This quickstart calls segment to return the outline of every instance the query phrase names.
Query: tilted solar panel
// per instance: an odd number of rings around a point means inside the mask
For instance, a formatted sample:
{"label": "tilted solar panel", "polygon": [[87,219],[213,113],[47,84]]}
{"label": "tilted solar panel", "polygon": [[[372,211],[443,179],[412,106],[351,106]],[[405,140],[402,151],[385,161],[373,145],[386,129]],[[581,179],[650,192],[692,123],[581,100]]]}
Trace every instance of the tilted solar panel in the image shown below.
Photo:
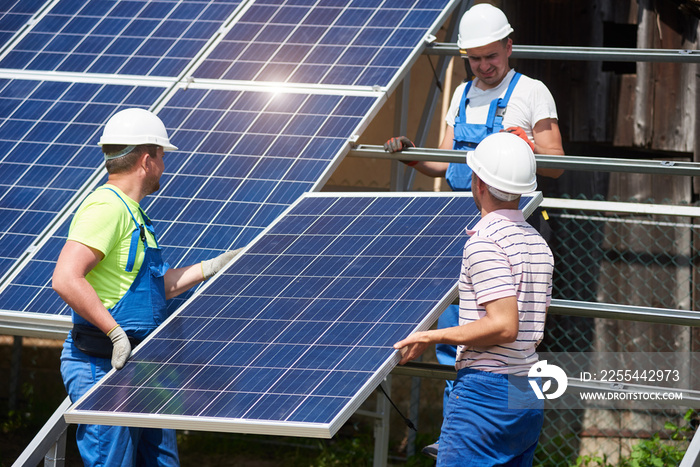
{"label": "tilted solar panel", "polygon": [[[473,226],[481,217],[469,193],[425,194],[347,195],[329,194],[307,194],[279,219],[218,277],[206,286],[139,347],[123,369],[109,374],[65,414],[70,423],[108,424],[319,437],[331,437],[397,363],[399,357],[391,345],[417,329],[427,329],[454,298],[467,226]],[[538,194],[522,198],[521,205],[530,212],[542,197]]]}
{"label": "tilted solar panel", "polygon": [[122,0],[60,0],[0,62],[0,68],[41,71],[77,72],[150,76],[178,76],[216,33],[224,22],[239,6],[241,0],[202,0],[192,1],[160,0],[147,2]]}
{"label": "tilted solar panel", "polygon": [[[327,175],[349,147],[349,141],[379,103],[380,97],[273,93],[269,92],[191,89],[176,92],[159,114],[166,125],[171,139],[180,150],[167,155],[160,191],[142,201],[142,205],[154,222],[166,259],[172,266],[191,264],[214,256],[226,250],[246,245],[303,193],[323,184]],[[18,312],[69,316],[70,310],[49,287],[53,267],[67,235],[69,219],[46,242],[0,295],[0,312]],[[80,158],[91,161],[94,167],[102,164],[101,154],[96,142],[109,109],[104,109],[98,124],[91,124],[89,135],[79,134],[92,144],[81,147]],[[67,159],[62,170],[73,170],[74,159]],[[31,208],[28,199],[18,200],[19,205]],[[180,299],[171,302],[171,310],[181,303]],[[75,156],[72,146],[67,148],[68,154]],[[57,131],[63,127],[56,121]]]}
{"label": "tilted solar panel", "polygon": [[257,82],[277,82],[325,85],[387,86],[414,52],[424,41],[428,32],[433,32],[443,22],[453,0],[384,0],[306,1],[256,0],[236,21],[229,32],[194,73],[195,78],[239,80]]}

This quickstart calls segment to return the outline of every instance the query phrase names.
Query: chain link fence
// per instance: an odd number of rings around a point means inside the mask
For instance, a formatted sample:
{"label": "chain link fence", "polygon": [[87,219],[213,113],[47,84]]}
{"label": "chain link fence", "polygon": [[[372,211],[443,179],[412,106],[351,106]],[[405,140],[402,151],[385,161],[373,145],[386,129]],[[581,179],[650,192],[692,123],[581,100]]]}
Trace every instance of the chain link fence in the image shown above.
{"label": "chain link fence", "polygon": [[[556,209],[548,209],[553,236],[551,242],[556,261],[553,298],[558,299],[687,310],[700,310],[700,280],[693,267],[698,259],[695,246],[699,240],[697,220],[671,215],[647,215]],[[558,466],[581,465],[630,465],[632,457],[639,458],[657,448],[658,459],[635,465],[677,465],[678,453],[687,447],[687,439],[692,437],[695,420],[685,416],[687,408],[671,406],[662,410],[624,409],[547,410],[543,432],[538,449],[535,465]],[[617,320],[549,315],[546,328],[546,337],[537,351],[552,352],[662,352],[674,353],[695,351],[695,331],[690,327]],[[647,203],[679,205],[673,201],[646,199]]]}

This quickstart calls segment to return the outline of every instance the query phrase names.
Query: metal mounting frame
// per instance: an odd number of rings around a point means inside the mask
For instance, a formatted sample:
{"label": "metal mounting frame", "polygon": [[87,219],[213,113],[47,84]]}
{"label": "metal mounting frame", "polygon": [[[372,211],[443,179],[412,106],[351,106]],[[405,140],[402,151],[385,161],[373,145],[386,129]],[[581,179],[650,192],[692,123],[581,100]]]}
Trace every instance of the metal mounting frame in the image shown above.
{"label": "metal mounting frame", "polygon": [[[534,154],[539,168],[556,168],[568,170],[616,172],[683,176],[700,176],[700,163],[676,161],[611,158],[567,155],[552,155]],[[466,163],[465,151],[435,149],[419,147],[407,149],[397,153],[387,153],[381,145],[355,145],[349,153],[349,157],[372,158],[378,158],[407,161],[431,161],[455,163]]]}

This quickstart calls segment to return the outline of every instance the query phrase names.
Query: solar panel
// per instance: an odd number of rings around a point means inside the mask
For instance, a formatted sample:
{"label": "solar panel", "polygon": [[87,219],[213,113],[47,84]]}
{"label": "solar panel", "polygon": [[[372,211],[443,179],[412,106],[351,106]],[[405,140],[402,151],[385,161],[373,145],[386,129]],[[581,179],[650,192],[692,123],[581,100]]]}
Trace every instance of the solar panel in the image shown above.
{"label": "solar panel", "polygon": [[408,0],[304,1],[256,0],[236,21],[229,32],[194,73],[195,78],[238,80],[257,82],[277,82],[325,85],[387,86],[430,32],[435,32],[456,2],[452,0]]}
{"label": "solar panel", "polygon": [[60,0],[0,62],[0,68],[41,71],[76,72],[149,76],[178,76],[216,33],[224,22],[240,4],[240,0],[204,0],[190,1],[162,0],[146,2],[123,0]]}
{"label": "solar panel", "polygon": [[[230,249],[246,245],[303,193],[323,184],[325,173],[329,172],[349,147],[349,140],[367,120],[371,109],[380,103],[377,96],[322,95],[200,89],[189,88],[175,93],[159,114],[168,128],[170,138],[180,149],[168,154],[160,191],[142,201],[142,205],[152,218],[167,260],[172,266],[192,264]],[[17,312],[69,316],[70,310],[50,288],[52,271],[68,232],[69,218],[34,255],[0,295],[0,312]],[[96,144],[103,121],[107,119],[109,109],[103,109],[99,125],[91,124],[91,134],[72,138],[77,141],[85,137],[91,146],[81,146],[80,157],[96,166],[103,163]],[[17,202],[31,215],[36,208],[25,199]],[[62,170],[70,170],[74,160],[64,161]],[[170,303],[171,310],[176,308],[186,296]],[[67,154],[74,156],[73,147],[66,147]],[[46,220],[56,216],[54,211]]]}
{"label": "solar panel", "polygon": [[[399,361],[393,344],[416,329],[427,329],[454,298],[466,235],[463,229],[476,223],[480,215],[469,193],[426,194],[344,195],[328,194],[305,194],[218,277],[202,289],[138,348],[122,371],[110,373],[66,413],[68,423],[90,423],[319,437],[332,436]],[[539,194],[522,199],[522,205],[529,213],[541,199]]]}

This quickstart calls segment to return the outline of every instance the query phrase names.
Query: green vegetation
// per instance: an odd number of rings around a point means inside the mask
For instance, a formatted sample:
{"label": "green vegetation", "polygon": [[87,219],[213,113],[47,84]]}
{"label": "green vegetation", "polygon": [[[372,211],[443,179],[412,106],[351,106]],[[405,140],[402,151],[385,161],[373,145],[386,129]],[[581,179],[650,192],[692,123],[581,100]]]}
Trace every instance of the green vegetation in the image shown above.
{"label": "green vegetation", "polygon": [[621,459],[617,464],[610,464],[606,455],[600,456],[592,455],[579,456],[574,466],[579,467],[662,467],[679,465],[685,453],[685,449],[678,446],[686,446],[689,432],[694,431],[693,420],[694,411],[690,408],[684,415],[685,424],[680,427],[671,422],[666,422],[664,429],[670,432],[670,440],[661,439],[659,433],[655,433],[651,439],[641,441],[633,446],[629,456]]}

